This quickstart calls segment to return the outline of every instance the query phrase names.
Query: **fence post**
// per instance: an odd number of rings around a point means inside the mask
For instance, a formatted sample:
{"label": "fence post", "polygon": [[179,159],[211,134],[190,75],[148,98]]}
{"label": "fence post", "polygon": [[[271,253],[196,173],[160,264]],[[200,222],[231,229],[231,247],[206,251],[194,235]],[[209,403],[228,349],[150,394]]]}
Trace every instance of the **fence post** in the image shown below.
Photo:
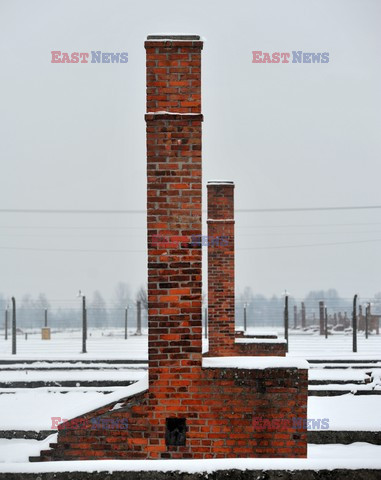
{"label": "fence post", "polygon": [[363,320],[363,314],[362,307],[361,303],[358,307],[358,314],[357,329],[360,330],[361,330],[363,326],[365,331],[365,326]]}
{"label": "fence post", "polygon": [[301,323],[302,329],[306,327],[306,315],[305,306],[304,302],[301,302]]}
{"label": "fence post", "polygon": [[128,305],[125,309],[125,339],[127,339],[128,335],[127,326],[128,328]]}
{"label": "fence post", "polygon": [[16,354],[16,333],[17,335],[16,328],[16,301],[14,297],[12,297],[12,354]]}
{"label": "fence post", "polygon": [[325,307],[324,311],[325,315],[324,320],[324,325],[325,337],[327,340],[328,336],[328,318],[327,307]]}
{"label": "fence post", "polygon": [[142,335],[141,328],[141,301],[137,301],[137,328],[136,335]]}
{"label": "fence post", "polygon": [[87,329],[87,321],[86,302],[86,298],[84,294],[82,297],[82,353],[87,353],[86,349]]}
{"label": "fence post", "polygon": [[8,306],[5,311],[5,340],[9,339],[8,338]]}
{"label": "fence post", "polygon": [[353,352],[357,352],[357,294],[354,296],[353,303],[352,321],[353,335]]}
{"label": "fence post", "polygon": [[244,304],[244,330],[246,333],[247,327],[247,321],[246,308],[247,304],[245,302]]}
{"label": "fence post", "polygon": [[288,325],[289,321],[288,308],[288,295],[285,295],[284,317],[284,330],[285,328],[284,334],[286,342],[286,350],[288,353]]}
{"label": "fence post", "polygon": [[48,325],[48,312],[46,308],[44,311],[44,326],[47,327]]}
{"label": "fence post", "polygon": [[369,302],[367,306],[366,305],[365,316],[365,338],[368,339],[369,322],[370,304]]}
{"label": "fence post", "polygon": [[297,307],[298,306],[294,305],[294,329],[298,328],[297,327]]}
{"label": "fence post", "polygon": [[324,301],[319,301],[319,317],[320,331],[320,335],[324,335]]}

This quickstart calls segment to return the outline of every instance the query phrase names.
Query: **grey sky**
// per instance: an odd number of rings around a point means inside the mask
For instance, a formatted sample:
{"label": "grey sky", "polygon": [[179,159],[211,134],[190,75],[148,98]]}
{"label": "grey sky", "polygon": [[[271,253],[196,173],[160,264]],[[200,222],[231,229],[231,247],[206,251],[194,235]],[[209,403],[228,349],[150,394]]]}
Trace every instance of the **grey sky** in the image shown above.
{"label": "grey sky", "polygon": [[[105,209],[144,209],[146,200],[145,153],[145,61],[144,38],[151,33],[196,33],[204,37],[203,64],[203,182],[217,177],[236,181],[236,208],[312,207],[380,204],[380,139],[381,113],[380,2],[375,0],[295,1],[144,1],[0,1],[0,163],[0,208]],[[381,289],[381,210],[336,212],[270,213],[236,213],[236,288],[251,285],[255,293],[279,294],[286,288],[297,298],[312,289],[337,288],[343,296],[370,296]],[[146,280],[145,215],[0,214],[0,292],[11,295],[45,292],[52,299],[72,299],[80,287],[86,293],[98,289],[109,299],[116,283],[124,279],[135,289]],[[106,52],[128,51],[128,64],[51,64],[51,50],[89,52],[94,49]],[[296,50],[330,53],[329,64],[251,64],[253,50],[289,52]],[[361,241],[365,243],[254,250],[259,247],[307,245]],[[47,251],[43,249],[128,250],[132,252],[89,252]],[[42,249],[14,251],[3,247]]]}

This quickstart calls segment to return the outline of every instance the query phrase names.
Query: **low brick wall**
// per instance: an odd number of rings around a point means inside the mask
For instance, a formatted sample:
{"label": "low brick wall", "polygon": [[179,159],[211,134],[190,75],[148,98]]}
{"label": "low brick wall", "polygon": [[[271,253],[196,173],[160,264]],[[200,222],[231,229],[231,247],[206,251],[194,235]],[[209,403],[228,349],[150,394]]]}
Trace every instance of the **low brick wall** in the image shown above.
{"label": "low brick wall", "polygon": [[276,339],[279,337],[275,334],[246,334],[246,332],[242,330],[236,330],[235,333],[235,337],[238,338],[247,338],[266,339]]}
{"label": "low brick wall", "polygon": [[276,343],[265,343],[261,342],[259,343],[235,343],[235,347],[238,355],[247,356],[286,356],[286,343],[282,342]]}
{"label": "low brick wall", "polygon": [[[282,419],[294,417],[307,418],[307,370],[292,368],[243,369],[225,368],[193,368],[191,385],[187,378],[178,379],[176,386],[168,384],[164,374],[162,381],[158,380],[158,387],[166,390],[169,397],[173,397],[173,411],[166,409],[151,410],[148,391],[124,400],[122,408],[110,411],[114,404],[100,408],[80,418],[89,420],[95,417],[127,420],[128,428],[124,430],[94,430],[90,428],[76,428],[72,430],[59,430],[58,443],[53,450],[41,452],[41,460],[123,459],[206,458],[250,457],[296,457],[305,458],[307,453],[306,431],[294,427],[270,431],[258,431],[253,418]],[[161,417],[177,416],[186,419],[186,441],[184,446],[167,446]],[[180,388],[187,388],[190,394],[186,401],[176,400],[176,390]]]}
{"label": "low brick wall", "polygon": [[[221,356],[279,356],[284,357],[286,354],[286,342],[255,342],[253,343],[236,343],[232,344],[229,349],[226,345]],[[214,357],[216,355],[212,352],[205,352],[203,355],[207,357],[210,356]]]}

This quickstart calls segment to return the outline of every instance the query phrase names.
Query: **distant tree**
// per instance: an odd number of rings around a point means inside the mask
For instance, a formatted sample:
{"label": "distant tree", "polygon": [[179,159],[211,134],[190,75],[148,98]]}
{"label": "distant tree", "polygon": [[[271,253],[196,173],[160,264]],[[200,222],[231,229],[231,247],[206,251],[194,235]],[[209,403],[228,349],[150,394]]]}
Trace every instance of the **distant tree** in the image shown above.
{"label": "distant tree", "polygon": [[254,295],[251,287],[246,286],[244,289],[243,293],[240,297],[241,301],[248,304],[252,303],[254,298]]}
{"label": "distant tree", "polygon": [[114,299],[115,303],[118,308],[126,308],[131,301],[131,293],[129,285],[126,283],[122,281],[118,282],[115,288],[114,295]]}
{"label": "distant tree", "polygon": [[95,326],[93,327],[99,328],[104,327],[108,325],[108,314],[106,306],[106,303],[101,294],[97,289],[93,294],[93,298],[88,308],[88,316],[87,314],[88,327]]}
{"label": "distant tree", "polygon": [[136,296],[136,300],[141,302],[143,308],[148,309],[148,300],[147,291],[146,287],[142,286],[141,286],[138,291]]}
{"label": "distant tree", "polygon": [[38,323],[39,315],[35,307],[35,303],[32,298],[30,294],[26,294],[20,299],[22,300],[18,303],[16,298],[17,323],[18,327],[23,328],[32,328],[37,326],[41,326],[41,321]]}
{"label": "distant tree", "polygon": [[19,307],[23,309],[29,309],[33,307],[33,302],[32,298],[30,294],[24,294],[21,299],[21,301]]}
{"label": "distant tree", "polygon": [[35,304],[36,308],[40,308],[44,310],[47,309],[49,310],[51,307],[49,302],[45,294],[44,293],[40,293],[35,302]]}
{"label": "distant tree", "polygon": [[3,310],[3,309],[5,310],[7,306],[5,298],[3,294],[1,292],[0,295],[0,309]]}
{"label": "distant tree", "polygon": [[377,292],[374,296],[373,300],[371,300],[372,305],[372,309],[371,310],[373,314],[380,315],[381,313],[381,292]]}
{"label": "distant tree", "polygon": [[341,298],[339,294],[336,289],[330,289],[326,290],[310,291],[307,295],[304,300],[308,309],[317,315],[319,308],[319,301],[324,301],[326,307],[333,312],[343,312],[351,308],[351,302],[346,299]]}

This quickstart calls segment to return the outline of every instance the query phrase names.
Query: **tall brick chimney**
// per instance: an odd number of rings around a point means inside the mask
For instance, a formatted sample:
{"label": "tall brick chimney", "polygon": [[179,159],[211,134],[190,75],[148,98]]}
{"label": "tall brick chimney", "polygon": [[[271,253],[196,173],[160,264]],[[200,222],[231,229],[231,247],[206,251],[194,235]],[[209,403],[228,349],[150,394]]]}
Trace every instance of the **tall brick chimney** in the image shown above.
{"label": "tall brick chimney", "polygon": [[209,341],[209,350],[208,355],[227,355],[232,354],[235,342],[235,300],[234,261],[234,183],[230,181],[209,181],[207,187],[208,217],[207,221],[208,229],[208,311]]}
{"label": "tall brick chimney", "polygon": [[[203,44],[199,36],[148,36],[145,45],[147,56],[147,113],[145,117],[147,128],[147,169],[148,177],[147,200],[148,258],[149,369],[149,403],[153,419],[160,433],[165,431],[167,418],[188,411],[183,400],[192,396],[192,378],[197,377],[196,370],[201,369],[202,355],[202,246],[192,246],[190,240],[192,235],[201,235],[202,174],[201,169],[201,126],[203,118],[201,112],[201,52]],[[157,235],[167,238],[171,241],[163,247],[154,240]],[[190,239],[182,242],[171,242],[176,237]]]}

